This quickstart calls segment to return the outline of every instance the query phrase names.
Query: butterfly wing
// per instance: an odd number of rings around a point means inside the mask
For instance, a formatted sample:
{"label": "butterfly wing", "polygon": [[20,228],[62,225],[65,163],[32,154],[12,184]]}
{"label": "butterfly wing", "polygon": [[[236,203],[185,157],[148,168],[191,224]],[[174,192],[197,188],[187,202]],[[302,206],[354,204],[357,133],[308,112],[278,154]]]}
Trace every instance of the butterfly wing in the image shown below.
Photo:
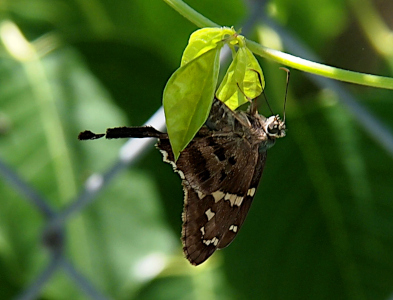
{"label": "butterfly wing", "polygon": [[[219,100],[214,99],[209,116],[205,124],[190,143],[181,153],[175,164],[169,140],[161,137],[157,146],[164,155],[164,160],[172,165],[174,169],[181,177],[185,195],[184,201],[182,239],[184,253],[189,261],[195,265],[202,263],[218,249],[223,248],[231,243],[239,231],[245,219],[255,194],[262,173],[266,158],[266,151],[260,151],[259,144],[267,140],[267,136],[260,127],[261,122],[255,122],[256,116],[252,114],[241,112],[234,112]],[[263,121],[262,116],[258,115],[257,119]]]}
{"label": "butterfly wing", "polygon": [[172,164],[175,170],[181,177],[185,195],[184,202],[182,239],[184,252],[188,260],[195,265],[202,263],[218,249],[225,247],[234,239],[245,219],[255,193],[265,162],[266,152],[259,154],[257,145],[252,146],[245,140],[240,138],[234,132],[221,133],[217,136],[203,129],[180,155],[175,165],[169,141],[165,139],[161,139],[158,145],[164,155],[164,160]]}
{"label": "butterfly wing", "polygon": [[266,160],[267,152],[260,153],[258,158],[256,167],[248,190],[243,200],[242,205],[238,209],[237,213],[234,219],[231,221],[228,229],[218,244],[218,249],[224,248],[230,244],[236,236],[243,224],[253,200],[259,184],[262,175]]}
{"label": "butterfly wing", "polygon": [[80,140],[96,139],[105,136],[110,139],[115,138],[133,137],[140,138],[153,137],[159,139],[157,146],[163,154],[165,162],[170,163],[181,178],[185,194],[184,203],[182,239],[184,252],[188,260],[195,265],[202,263],[218,249],[228,246],[233,240],[239,231],[245,219],[253,199],[262,174],[266,159],[266,150],[273,145],[276,138],[285,136],[285,124],[276,116],[267,119],[257,113],[256,109],[251,108],[248,112],[233,112],[224,104],[215,97],[208,119],[187,147],[181,152],[179,159],[175,162],[168,135],[148,126],[144,127],[121,127],[108,129],[106,134],[95,134],[89,131],[82,132],[79,136]]}

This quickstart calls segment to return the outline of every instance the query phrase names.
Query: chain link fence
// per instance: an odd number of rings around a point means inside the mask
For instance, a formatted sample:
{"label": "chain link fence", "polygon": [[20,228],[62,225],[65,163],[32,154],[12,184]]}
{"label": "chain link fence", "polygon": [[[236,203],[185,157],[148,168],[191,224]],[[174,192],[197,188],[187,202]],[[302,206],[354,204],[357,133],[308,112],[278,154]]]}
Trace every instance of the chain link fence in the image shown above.
{"label": "chain link fence", "polygon": [[[49,202],[41,193],[35,190],[29,183],[22,180],[14,169],[0,158],[0,172],[5,180],[19,193],[23,196],[22,200],[31,203],[31,209],[40,212],[46,224],[42,233],[42,243],[48,251],[50,261],[44,268],[16,299],[21,300],[29,300],[39,298],[43,287],[55,274],[61,270],[70,278],[79,289],[92,299],[100,300],[108,299],[106,295],[77,269],[72,261],[68,259],[65,250],[66,241],[65,225],[71,218],[80,213],[88,205],[94,202],[98,193],[107,185],[127,166],[133,163],[148,148],[155,142],[151,139],[131,139],[120,149],[118,161],[102,175],[92,175],[86,182],[84,190],[73,200],[69,206],[61,210],[56,210],[48,204]],[[390,131],[356,101],[346,89],[336,82],[320,77],[312,75],[306,75],[321,88],[328,88],[335,91],[342,102],[354,116],[358,122],[375,142],[379,144],[393,157],[393,137]],[[248,19],[243,28],[243,33],[247,33],[257,21],[262,20],[279,34],[283,40],[286,48],[294,55],[315,61],[319,61],[319,59],[290,34],[267,16],[260,4],[253,8],[254,14]],[[164,130],[164,117],[162,107],[145,123],[160,130]]]}
{"label": "chain link fence", "polygon": [[[63,270],[84,293],[93,299],[102,300],[107,299],[91,282],[78,271],[70,260],[69,261],[64,253],[65,249],[65,223],[76,214],[80,213],[86,206],[94,201],[97,194],[116,177],[116,175],[140,156],[142,151],[144,151],[155,142],[151,139],[143,139],[139,140],[131,139],[121,148],[119,155],[119,161],[114,164],[108,171],[101,175],[94,174],[86,181],[85,188],[71,204],[61,211],[57,211],[48,205],[49,201],[41,194],[36,191],[27,183],[23,181],[13,169],[0,160],[0,172],[4,177],[19,193],[23,195],[23,199],[31,204],[33,209],[39,211],[45,220],[46,224],[42,233],[42,243],[49,252],[50,262],[25,291],[15,299],[22,300],[26,300],[38,298],[43,287],[59,269]],[[161,107],[146,124],[152,125],[161,130],[165,127],[163,110]]]}

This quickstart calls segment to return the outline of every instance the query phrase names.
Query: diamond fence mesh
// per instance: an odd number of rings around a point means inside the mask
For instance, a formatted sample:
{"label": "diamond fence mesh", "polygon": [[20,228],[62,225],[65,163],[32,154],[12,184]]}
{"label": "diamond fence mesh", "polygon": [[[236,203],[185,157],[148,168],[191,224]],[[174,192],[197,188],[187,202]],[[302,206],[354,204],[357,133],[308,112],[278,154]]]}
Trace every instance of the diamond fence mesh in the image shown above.
{"label": "diamond fence mesh", "polygon": [[[121,149],[118,156],[118,160],[102,174],[94,174],[87,179],[84,189],[67,205],[60,209],[54,208],[47,196],[34,189],[30,183],[22,179],[23,174],[18,174],[17,168],[12,167],[12,163],[5,162],[0,155],[0,172],[5,183],[21,195],[20,199],[30,204],[31,211],[38,212],[41,216],[43,223],[40,244],[44,245],[47,251],[46,255],[49,259],[39,270],[31,281],[15,299],[21,300],[38,299],[42,297],[42,292],[45,286],[57,273],[61,272],[71,280],[73,284],[89,298],[94,299],[108,299],[113,297],[104,292],[98,283],[93,283],[89,277],[79,270],[74,261],[70,259],[66,252],[67,240],[67,224],[74,218],[81,214],[86,207],[95,201],[100,191],[109,185],[113,184],[113,180],[121,171],[141,157],[145,150],[152,146],[155,140],[147,139],[128,141]],[[338,96],[339,101],[343,104],[358,122],[359,126],[367,133],[369,138],[386,151],[390,157],[393,157],[393,137],[390,130],[366,109],[343,87],[335,82],[319,77],[309,75],[310,79],[319,87],[334,91]],[[305,48],[303,44],[266,15],[263,9],[264,3],[257,1],[253,8],[251,16],[244,21],[243,33],[247,34],[261,20],[276,31],[282,40],[289,52],[295,55],[319,62],[319,58]],[[164,129],[164,121],[163,112],[160,108],[146,123],[160,130]],[[353,283],[351,278],[344,283],[349,285]],[[386,271],[386,277],[392,276],[390,271]],[[380,246],[379,251],[390,249]],[[344,273],[348,271],[341,269],[340,272]],[[391,225],[387,220],[386,227]],[[362,299],[354,297],[349,299]],[[125,124],[115,124],[120,126]]]}

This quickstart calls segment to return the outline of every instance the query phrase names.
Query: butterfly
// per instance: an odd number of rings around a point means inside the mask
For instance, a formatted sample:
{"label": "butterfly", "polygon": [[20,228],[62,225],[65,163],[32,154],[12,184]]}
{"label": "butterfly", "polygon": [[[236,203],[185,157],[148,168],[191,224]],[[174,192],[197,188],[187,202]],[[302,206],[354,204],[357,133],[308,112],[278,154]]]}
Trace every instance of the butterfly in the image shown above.
{"label": "butterfly", "polygon": [[267,150],[273,146],[277,138],[285,137],[285,123],[277,114],[268,118],[258,114],[255,101],[250,104],[248,111],[233,111],[218,99],[214,98],[208,119],[189,144],[180,154],[179,159],[175,161],[168,135],[149,126],[139,127],[128,127],[108,128],[105,134],[96,134],[89,131],[80,132],[78,139],[83,140],[97,139],[105,136],[107,139],[118,138],[144,138],[149,137],[158,139],[156,146],[163,155],[163,160],[171,165],[181,178],[184,191],[184,203],[182,233],[183,250],[186,257],[192,265],[198,265],[204,262],[218,249],[224,248],[232,242],[241,228],[246,217],[256,192],[266,162]]}

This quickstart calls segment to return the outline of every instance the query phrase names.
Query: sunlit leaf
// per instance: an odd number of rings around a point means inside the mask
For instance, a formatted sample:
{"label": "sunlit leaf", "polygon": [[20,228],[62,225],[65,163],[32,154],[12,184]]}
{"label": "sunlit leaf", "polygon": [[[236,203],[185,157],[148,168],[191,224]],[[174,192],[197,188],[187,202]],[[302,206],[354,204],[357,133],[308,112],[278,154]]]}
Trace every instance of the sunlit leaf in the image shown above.
{"label": "sunlit leaf", "polygon": [[218,43],[222,42],[225,37],[230,36],[234,36],[236,33],[235,29],[224,27],[222,28],[204,28],[196,31],[191,34],[188,44],[183,54],[181,62],[181,66],[182,66],[188,63],[192,60],[210,50],[215,48],[219,46]]}
{"label": "sunlit leaf", "polygon": [[[79,131],[88,128],[95,129],[104,128],[111,124],[126,124],[126,117],[112,101],[106,90],[80,59],[74,50],[61,48],[37,61],[19,62],[8,57],[0,62],[0,78],[3,83],[0,87],[1,103],[0,115],[12,126],[0,136],[1,159],[32,188],[45,198],[47,204],[57,211],[75,200],[75,195],[91,172],[101,172],[114,163],[122,141],[111,141],[79,142],[76,137]],[[78,266],[98,290],[110,294],[115,299],[120,299],[121,295],[141,288],[141,272],[137,268],[140,263],[154,254],[165,260],[171,253],[170,249],[178,240],[168,228],[163,217],[163,210],[154,180],[151,176],[140,171],[127,171],[122,174],[99,195],[102,201],[94,201],[88,210],[76,212],[77,217],[66,219],[67,233],[67,259]],[[27,198],[0,176],[0,277],[8,280],[0,280],[0,299],[13,299],[30,285],[47,266],[50,252],[45,251],[40,241],[45,224],[45,219],[36,207],[30,203]],[[67,274],[49,279],[39,299],[83,299],[79,290]],[[54,142],[47,138],[52,132],[55,138]]]}
{"label": "sunlit leaf", "polygon": [[257,60],[252,52],[247,48],[245,48],[245,53],[247,57],[247,66],[244,79],[243,80],[243,90],[247,97],[253,99],[259,96],[262,92],[265,86],[265,82],[262,70]]}
{"label": "sunlit leaf", "polygon": [[225,103],[231,108],[234,109],[239,106],[238,103],[245,103],[244,96],[240,91],[239,93],[239,88],[242,88],[243,82],[245,75],[247,63],[246,58],[243,54],[244,52],[244,48],[240,48],[236,54],[234,59],[228,69],[226,73],[216,94],[218,99],[219,99]]}
{"label": "sunlit leaf", "polygon": [[263,74],[260,65],[250,50],[245,47],[240,47],[225,76],[216,94],[218,99],[224,102],[229,107],[234,110],[235,109],[248,101],[244,96],[245,94],[249,99],[253,99],[260,95],[265,85]]}
{"label": "sunlit leaf", "polygon": [[205,53],[179,68],[171,77],[168,81],[164,91],[163,102],[165,112],[167,128],[171,143],[173,152],[176,158],[192,139],[206,120],[208,116],[213,99],[218,77],[219,67],[219,58],[220,48],[213,48]]}
{"label": "sunlit leaf", "polygon": [[[392,160],[386,150],[366,134],[346,106],[340,105],[330,89],[318,90],[302,73],[292,72],[287,110],[288,136],[277,143],[269,153],[262,181],[242,231],[229,247],[216,253],[201,267],[192,268],[182,256],[179,241],[181,223],[182,195],[179,178],[152,147],[134,170],[114,179],[99,199],[67,221],[66,256],[92,285],[108,299],[261,299],[313,300],[318,299],[389,299],[393,291],[393,209]],[[184,39],[196,26],[182,17],[163,1],[134,1],[86,0],[74,6],[72,1],[3,0],[4,16],[14,16],[26,35],[50,51],[46,61],[53,69],[45,74],[53,89],[63,125],[49,127],[60,135],[65,132],[67,146],[58,149],[70,152],[79,190],[89,172],[103,172],[113,163],[124,140],[78,142],[75,137],[81,128],[101,131],[108,127],[143,124],[162,102],[162,88],[186,43]],[[6,57],[3,48],[0,72],[0,158],[13,167],[19,175],[41,193],[48,196],[52,205],[59,209],[72,202],[60,202],[54,177],[66,175],[56,172],[41,127],[51,119],[38,117],[46,105],[35,107],[34,103],[38,98],[30,91],[46,87],[24,79],[23,68]],[[290,25],[291,32],[311,50],[321,52],[329,43],[329,62],[361,71],[392,75],[391,64],[381,63],[385,58],[374,52],[365,39],[363,30],[353,30],[351,9],[346,9],[346,1],[315,1],[275,1],[274,20]],[[41,246],[40,239],[46,221],[4,178],[0,179],[0,299],[15,299],[40,277],[48,263],[48,252]],[[201,1],[186,1],[211,20],[224,24],[244,24],[248,6],[242,1]],[[390,133],[393,127],[391,92],[377,89],[362,89],[351,85],[352,93],[387,126]],[[89,299],[71,276],[59,269],[44,285],[36,299]],[[267,83],[267,95],[274,112],[281,112],[286,76],[278,69],[279,65],[265,60],[263,70]],[[258,25],[252,38],[263,45],[278,50],[287,37],[274,30],[274,37]],[[160,264],[150,259],[149,251],[175,253],[170,259],[171,264],[157,277],[150,269]],[[365,21],[382,20],[377,14],[365,11]],[[72,52],[59,61],[58,52],[50,49],[67,49]],[[366,1],[385,8],[389,0]],[[55,33],[57,44],[48,43],[47,33]],[[286,42],[286,51],[293,54],[295,50]],[[67,162],[59,151],[56,155],[62,163]],[[365,47],[359,47],[358,39],[365,40]],[[343,51],[343,41],[346,48],[360,51]],[[321,102],[320,95],[326,96],[326,102]],[[349,1],[358,5],[365,1]]]}

